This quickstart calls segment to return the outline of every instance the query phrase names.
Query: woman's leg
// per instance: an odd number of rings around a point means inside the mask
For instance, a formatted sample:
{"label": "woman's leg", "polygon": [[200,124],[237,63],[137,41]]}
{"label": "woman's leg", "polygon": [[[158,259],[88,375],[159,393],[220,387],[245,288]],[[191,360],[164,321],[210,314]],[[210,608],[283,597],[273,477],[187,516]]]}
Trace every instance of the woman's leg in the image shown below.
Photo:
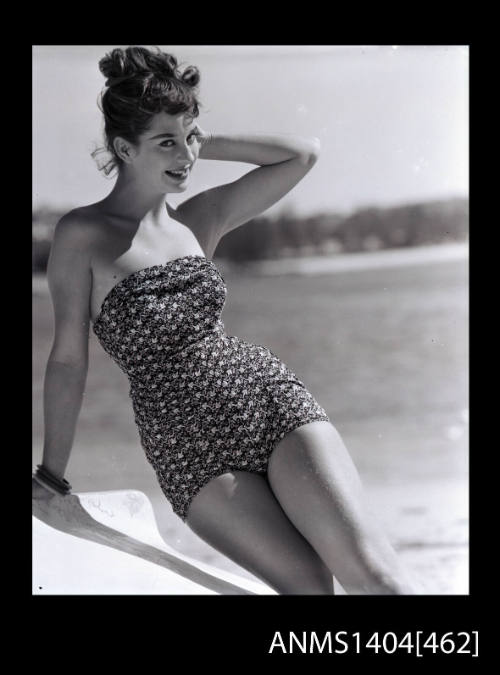
{"label": "woman's leg", "polygon": [[379,525],[368,503],[356,468],[338,432],[328,421],[315,421],[302,426],[287,434],[275,447],[268,465],[268,477],[270,485],[287,516],[327,564],[331,572],[349,594],[413,594],[422,592],[398,560],[395,552]]}
{"label": "woman's leg", "polygon": [[324,594],[333,595],[333,577],[329,570],[311,546],[290,522],[272,492],[265,476],[243,471],[235,471],[226,473],[213,479],[200,490],[194,498],[189,508],[186,522],[195,533],[210,545],[261,579],[280,594]]}

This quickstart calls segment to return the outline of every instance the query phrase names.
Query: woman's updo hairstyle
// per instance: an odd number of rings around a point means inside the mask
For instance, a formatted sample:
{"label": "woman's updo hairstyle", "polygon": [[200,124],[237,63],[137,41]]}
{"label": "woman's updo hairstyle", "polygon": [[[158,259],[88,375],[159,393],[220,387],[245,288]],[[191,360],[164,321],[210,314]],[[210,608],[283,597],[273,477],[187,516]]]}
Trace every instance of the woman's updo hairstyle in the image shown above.
{"label": "woman's updo hairstyle", "polygon": [[140,134],[147,131],[152,116],[162,111],[174,115],[186,112],[197,118],[199,114],[200,103],[197,98],[200,75],[199,70],[194,66],[188,66],[182,72],[175,57],[162,51],[156,47],[154,51],[143,47],[129,47],[125,49],[116,48],[99,60],[99,69],[106,78],[105,89],[101,94],[98,104],[104,116],[105,148],[96,149],[92,154],[93,157],[106,149],[112,157],[98,168],[107,175],[122,163],[113,146],[114,139],[119,136],[135,144]]}

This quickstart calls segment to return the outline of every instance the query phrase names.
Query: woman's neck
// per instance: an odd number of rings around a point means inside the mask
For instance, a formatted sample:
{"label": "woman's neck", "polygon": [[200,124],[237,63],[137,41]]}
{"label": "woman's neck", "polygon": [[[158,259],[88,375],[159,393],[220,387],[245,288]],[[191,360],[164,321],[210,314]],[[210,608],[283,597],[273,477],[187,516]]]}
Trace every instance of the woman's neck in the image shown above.
{"label": "woman's neck", "polygon": [[127,220],[138,223],[145,219],[155,222],[159,222],[162,213],[165,209],[165,204],[166,194],[145,194],[143,190],[134,182],[127,179],[120,173],[112,190],[100,203],[103,208],[117,217],[122,217]]}

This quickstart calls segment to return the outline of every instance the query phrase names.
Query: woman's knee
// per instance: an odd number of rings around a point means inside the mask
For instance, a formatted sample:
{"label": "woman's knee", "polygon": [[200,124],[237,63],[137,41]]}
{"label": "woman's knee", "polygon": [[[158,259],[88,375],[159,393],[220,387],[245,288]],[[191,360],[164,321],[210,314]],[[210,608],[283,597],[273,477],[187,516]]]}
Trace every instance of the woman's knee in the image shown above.
{"label": "woman's knee", "polygon": [[324,564],[315,552],[310,560],[297,567],[295,575],[290,574],[282,575],[278,582],[279,584],[279,592],[282,594],[307,595],[334,595],[334,581],[333,576],[328,567]]}

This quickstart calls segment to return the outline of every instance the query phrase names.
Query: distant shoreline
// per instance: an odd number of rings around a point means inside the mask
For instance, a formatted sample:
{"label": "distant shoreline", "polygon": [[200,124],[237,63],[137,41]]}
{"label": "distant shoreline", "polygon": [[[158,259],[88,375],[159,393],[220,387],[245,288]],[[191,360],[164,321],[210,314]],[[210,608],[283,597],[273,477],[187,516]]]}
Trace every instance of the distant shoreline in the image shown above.
{"label": "distant shoreline", "polygon": [[467,261],[469,254],[469,242],[453,242],[455,243],[409,247],[357,253],[345,253],[327,256],[306,256],[268,260],[253,261],[244,264],[244,269],[257,273],[269,275],[292,274],[310,275],[382,268],[447,262],[461,260]]}
{"label": "distant shoreline", "polygon": [[[295,274],[307,275],[326,274],[341,272],[446,262],[450,261],[467,260],[469,255],[469,242],[458,242],[454,243],[420,246],[356,253],[346,253],[324,256],[308,256],[292,257],[236,263],[225,259],[215,260],[221,267],[231,271],[236,270],[268,275]],[[48,293],[48,286],[45,273],[35,272],[32,277],[32,292],[36,294],[41,293]]]}

